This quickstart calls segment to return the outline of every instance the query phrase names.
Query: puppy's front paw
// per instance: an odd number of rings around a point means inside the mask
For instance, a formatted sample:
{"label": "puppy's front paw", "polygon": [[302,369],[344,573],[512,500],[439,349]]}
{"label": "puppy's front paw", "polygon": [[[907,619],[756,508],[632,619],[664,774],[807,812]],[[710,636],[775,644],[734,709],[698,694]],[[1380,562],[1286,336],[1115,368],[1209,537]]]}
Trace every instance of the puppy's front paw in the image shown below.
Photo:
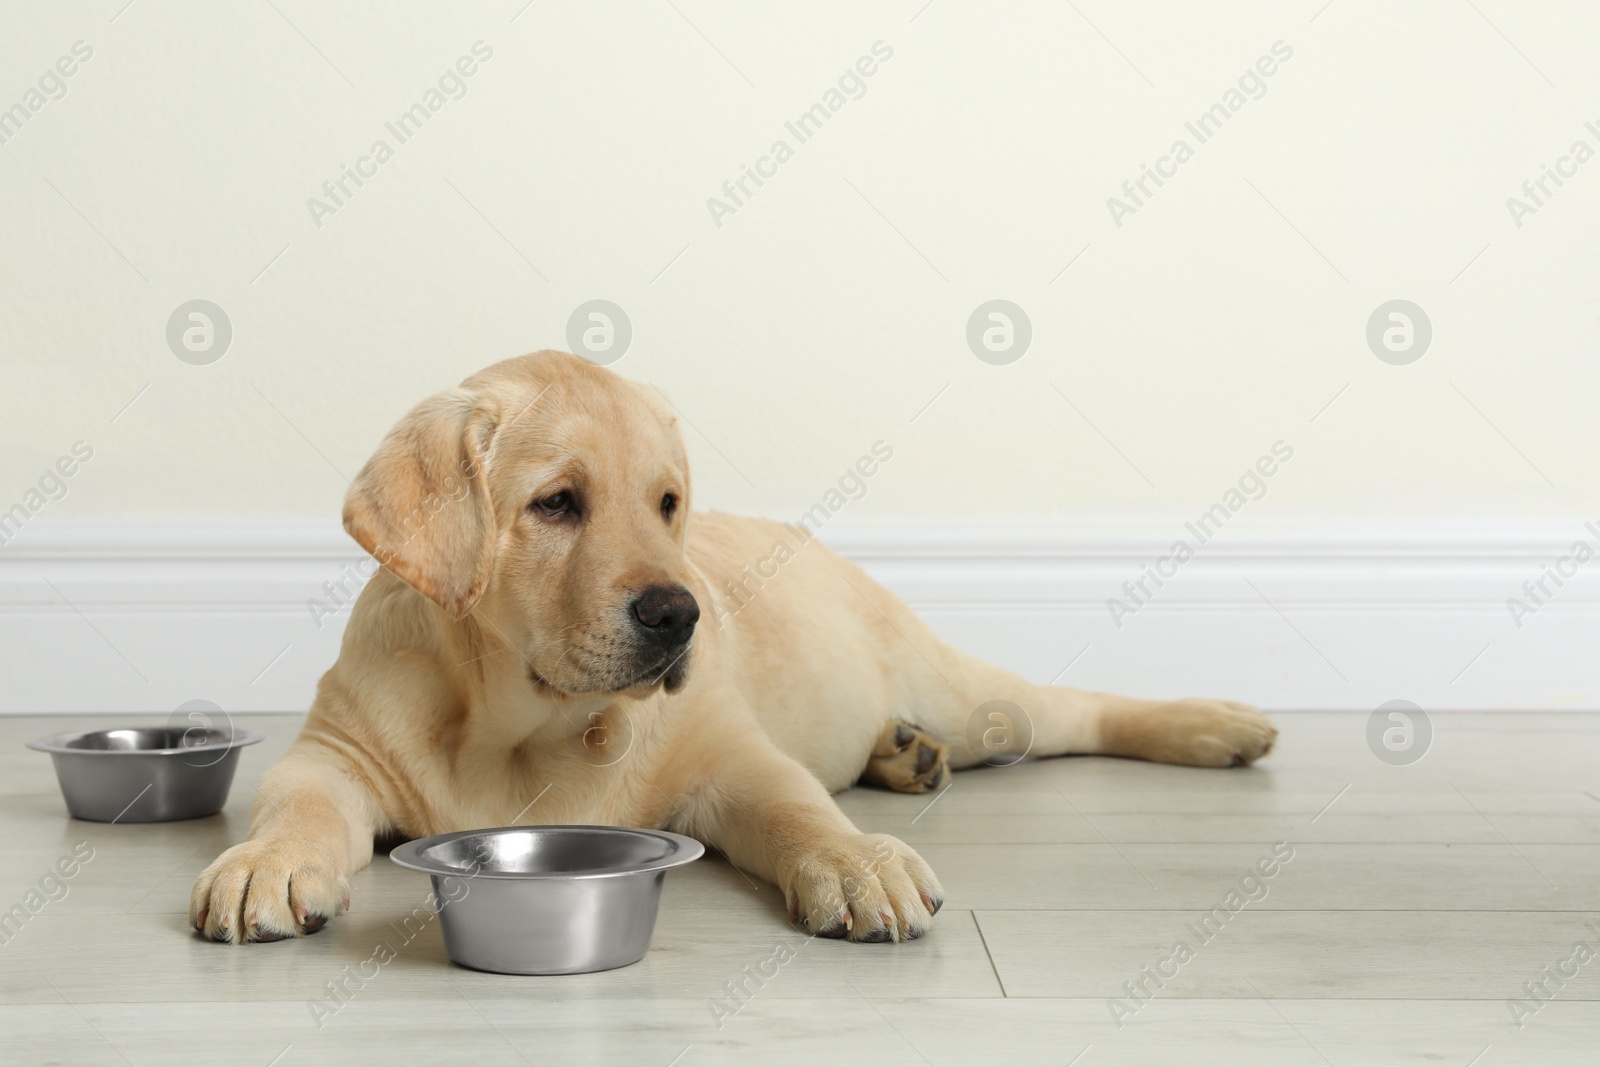
{"label": "puppy's front paw", "polygon": [[192,891],[189,915],[191,927],[215,941],[240,943],[274,941],[313,933],[349,906],[349,882],[334,868],[331,858],[305,843],[282,839],[251,840],[228,849],[201,874]]}
{"label": "puppy's front paw", "polygon": [[1149,753],[1141,757],[1162,762],[1207,767],[1247,766],[1270,752],[1278,732],[1266,715],[1250,705],[1229,701],[1189,698],[1158,706],[1136,722],[1124,724],[1124,730],[1141,732]]}
{"label": "puppy's front paw", "polygon": [[918,938],[931,928],[933,916],[943,904],[943,892],[931,869],[915,852],[897,838],[874,834],[849,836],[818,848],[800,860],[785,880],[784,889],[790,914],[814,935],[863,942],[903,941]]}

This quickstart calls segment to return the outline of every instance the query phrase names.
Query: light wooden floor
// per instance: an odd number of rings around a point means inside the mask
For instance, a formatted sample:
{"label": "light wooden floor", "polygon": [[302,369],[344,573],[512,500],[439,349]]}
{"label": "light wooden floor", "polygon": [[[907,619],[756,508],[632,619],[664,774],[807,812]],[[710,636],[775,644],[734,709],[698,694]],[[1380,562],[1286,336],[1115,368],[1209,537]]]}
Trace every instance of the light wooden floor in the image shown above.
{"label": "light wooden floor", "polygon": [[[380,858],[353,880],[353,912],[309,939],[240,948],[205,943],[185,929],[189,884],[215,853],[243,836],[255,780],[292,738],[298,717],[248,716],[270,740],[246,751],[227,811],[205,821],[147,826],[76,823],[66,817],[47,756],[22,749],[24,739],[70,726],[59,719],[0,719],[0,909],[18,902],[77,840],[91,842],[95,858],[0,950],[0,1060],[7,1063],[488,1064],[908,1064],[1297,1064],[1591,1065],[1600,1059],[1600,958],[1589,963],[1518,1029],[1507,1002],[1587,941],[1599,950],[1600,850],[1600,716],[1569,713],[1435,716],[1432,750],[1412,767],[1386,766],[1366,748],[1366,714],[1282,715],[1280,751],[1253,771],[1200,771],[1100,759],[1057,760],[963,773],[935,800],[854,789],[840,800],[862,828],[901,836],[935,866],[949,897],[931,937],[905,945],[859,945],[803,938],[786,922],[779,893],[710,858],[670,875],[653,949],[641,963],[618,971],[557,979],[480,975],[448,964],[435,925],[406,945],[389,924],[423,902],[427,881]],[[1292,844],[1293,858],[1205,945],[1191,930],[1279,840]],[[1119,1029],[1107,1004],[1182,940],[1194,953]],[[310,1005],[382,942],[399,954],[319,1028]],[[737,1012],[718,1021],[711,1005],[783,945],[795,954]]]}

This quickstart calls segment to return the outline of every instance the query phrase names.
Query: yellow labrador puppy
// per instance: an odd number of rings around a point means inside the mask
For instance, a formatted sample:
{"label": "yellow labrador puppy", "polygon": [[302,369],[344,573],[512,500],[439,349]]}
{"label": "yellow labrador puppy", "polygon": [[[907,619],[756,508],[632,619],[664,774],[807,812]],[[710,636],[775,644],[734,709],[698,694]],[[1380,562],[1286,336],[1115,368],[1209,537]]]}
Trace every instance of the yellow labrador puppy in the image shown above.
{"label": "yellow labrador puppy", "polygon": [[[260,785],[249,839],[225,852],[200,875],[191,898],[191,925],[219,942],[268,941],[311,933],[348,906],[348,877],[371,861],[375,834],[416,836],[515,823],[593,823],[666,828],[696,837],[782,889],[791,915],[815,934],[867,942],[912,939],[929,930],[943,894],[931,868],[900,840],[859,831],[829,796],[863,778],[903,791],[925,791],[996,753],[967,737],[974,710],[1000,699],[1024,709],[1032,754],[1096,753],[1218,768],[1248,763],[1269,752],[1276,730],[1248,705],[1198,699],[1158,702],[1035,685],[947,646],[887,590],[792,526],[709,513],[690,515],[691,477],[674,414],[652,391],[568,354],[549,351],[502,362],[421,403],[394,428],[352,484],[343,513],[346,530],[384,566],[362,592],[300,736]],[[775,556],[782,565],[755,590],[746,568]]]}

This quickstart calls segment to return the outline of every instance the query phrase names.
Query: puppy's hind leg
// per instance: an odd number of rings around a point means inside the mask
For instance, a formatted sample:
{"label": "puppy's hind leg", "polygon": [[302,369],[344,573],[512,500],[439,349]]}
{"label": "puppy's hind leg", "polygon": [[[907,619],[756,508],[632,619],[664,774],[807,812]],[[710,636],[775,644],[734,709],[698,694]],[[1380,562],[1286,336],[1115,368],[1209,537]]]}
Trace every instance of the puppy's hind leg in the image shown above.
{"label": "puppy's hind leg", "polygon": [[1149,700],[1030,683],[1010,672],[943,646],[940,669],[950,684],[928,685],[912,697],[925,710],[918,720],[949,745],[950,768],[961,769],[984,763],[1004,765],[1021,758],[1082,754],[1110,755],[1166,763],[1207,767],[1245,766],[1270,753],[1278,733],[1266,716],[1248,704],[1210,699]]}
{"label": "puppy's hind leg", "polygon": [[1221,767],[1249,765],[1272,750],[1277,732],[1267,717],[1250,705],[1209,699],[1147,700],[1032,683],[1013,673],[960,651],[938,637],[900,601],[857,570],[850,583],[884,624],[881,654],[892,682],[890,719],[862,777],[896,789],[926,787],[917,775],[916,754],[924,743],[917,735],[909,742],[897,727],[907,725],[936,750],[947,749],[948,769],[958,770],[985,764],[1008,764],[1022,758],[1085,754],[1107,755],[1194,766]]}

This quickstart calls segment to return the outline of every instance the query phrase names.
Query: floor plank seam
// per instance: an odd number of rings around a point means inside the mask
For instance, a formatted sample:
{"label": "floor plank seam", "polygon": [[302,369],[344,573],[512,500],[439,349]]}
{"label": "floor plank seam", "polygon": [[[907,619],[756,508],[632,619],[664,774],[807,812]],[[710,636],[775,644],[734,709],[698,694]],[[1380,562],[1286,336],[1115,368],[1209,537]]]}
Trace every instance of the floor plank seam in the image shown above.
{"label": "floor plank seam", "polygon": [[1005,988],[1005,984],[996,966],[978,917],[977,912],[974,910],[969,912],[972,918],[993,974],[1003,997],[1009,999],[1009,995]]}

